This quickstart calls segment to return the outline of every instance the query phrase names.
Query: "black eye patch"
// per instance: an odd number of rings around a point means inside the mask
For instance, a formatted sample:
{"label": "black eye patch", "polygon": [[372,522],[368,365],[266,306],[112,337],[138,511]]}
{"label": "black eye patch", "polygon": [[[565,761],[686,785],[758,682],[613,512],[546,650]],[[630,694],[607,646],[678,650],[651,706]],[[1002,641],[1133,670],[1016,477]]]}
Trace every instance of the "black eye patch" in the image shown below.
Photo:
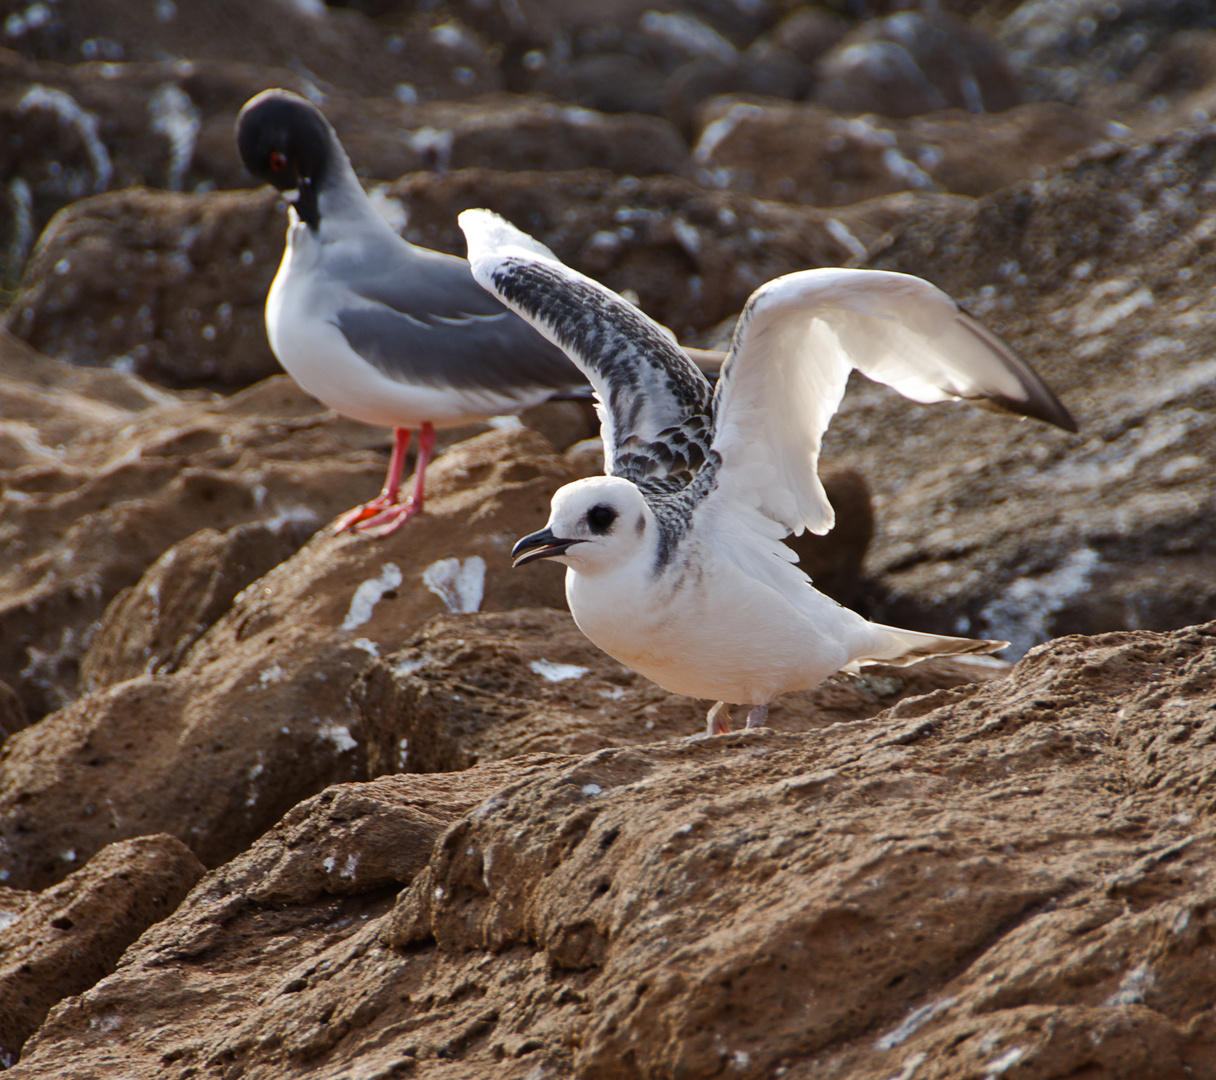
{"label": "black eye patch", "polygon": [[587,515],[587,521],[592,533],[599,535],[603,535],[607,533],[618,515],[616,510],[607,505],[599,504],[592,508]]}

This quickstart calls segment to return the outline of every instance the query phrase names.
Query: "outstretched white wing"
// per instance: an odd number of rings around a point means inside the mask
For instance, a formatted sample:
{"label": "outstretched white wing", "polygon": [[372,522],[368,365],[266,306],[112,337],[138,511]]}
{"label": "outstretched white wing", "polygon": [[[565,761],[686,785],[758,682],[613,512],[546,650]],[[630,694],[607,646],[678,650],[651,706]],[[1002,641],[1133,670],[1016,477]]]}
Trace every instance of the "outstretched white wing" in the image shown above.
{"label": "outstretched white wing", "polygon": [[712,396],[708,381],[666,330],[608,288],[562,264],[552,252],[492,212],[472,209],[458,216],[468,244],[468,258],[477,281],[564,351],[589,379],[599,399],[607,472],[627,476],[638,462],[627,451],[648,445],[659,454],[647,463],[661,472],[668,447],[656,441],[658,434],[709,412]]}
{"label": "outstretched white wing", "polygon": [[922,404],[960,398],[984,400],[1010,412],[1033,416],[1074,432],[1076,423],[1040,378],[995,337],[959,309],[951,298],[923,279],[897,273],[855,269],[819,269],[794,273],[767,283],[754,293],[742,315],[715,394],[713,447],[722,458],[715,495],[738,507],[751,506],[789,531],[825,533],[833,526],[834,514],[816,472],[821,441],[853,368]]}

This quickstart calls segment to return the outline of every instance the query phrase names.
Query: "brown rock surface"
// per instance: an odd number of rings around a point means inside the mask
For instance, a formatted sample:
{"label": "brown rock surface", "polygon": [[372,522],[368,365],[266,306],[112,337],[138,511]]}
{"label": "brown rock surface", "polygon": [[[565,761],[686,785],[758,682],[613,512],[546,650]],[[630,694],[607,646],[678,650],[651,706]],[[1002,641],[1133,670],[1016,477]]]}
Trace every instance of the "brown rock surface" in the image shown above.
{"label": "brown rock surface", "polygon": [[[1213,849],[1205,778],[1213,767],[1216,624],[1166,634],[1126,633],[1062,640],[1033,653],[1007,679],[914,698],[870,721],[835,724],[812,734],[765,732],[483,765],[455,776],[400,776],[334,789],[311,801],[231,864],[210,874],[181,908],[140,940],[112,976],[55,1009],[13,1072],[15,1079],[218,1076],[392,1076],[767,1077],[946,1078],[998,1075],[1212,1079],[1216,1071],[1211,915]],[[437,835],[425,867],[420,852]]]}
{"label": "brown rock surface", "polygon": [[1167,628],[1216,616],[1216,549],[1210,524],[1216,511],[1212,447],[1216,447],[1212,223],[1216,194],[1207,182],[1216,156],[1216,131],[1202,127],[1135,148],[1115,148],[1082,160],[1047,180],[990,196],[965,215],[905,226],[867,265],[923,275],[953,295],[1023,355],[1061,395],[1082,426],[1078,437],[961,408],[945,421],[940,410],[911,408],[881,388],[856,384],[827,437],[831,455],[843,455],[868,478],[880,524],[869,558],[869,570],[889,593],[876,615],[901,625],[1013,639],[1017,651],[1057,634],[1123,627]]}
{"label": "brown rock surface", "polygon": [[206,870],[180,841],[167,835],[150,835],[109,845],[58,885],[24,899],[18,912],[6,913],[0,955],[0,1061],[10,1065],[19,1056],[23,1043],[40,1025],[51,1007],[66,997],[86,990],[114,970],[123,951],[148,927],[171,914]]}
{"label": "brown rock surface", "polygon": [[137,584],[117,594],[90,635],[90,643],[80,662],[80,687],[88,692],[144,674],[165,674],[178,670],[193,644],[230,608],[238,593],[295,553],[307,537],[261,522],[251,522],[222,532],[205,527],[171,547],[143,575]]}
{"label": "brown rock surface", "polygon": [[7,328],[41,351],[77,364],[103,364],[171,385],[245,386],[282,371],[265,338],[265,300],[284,248],[285,218],[275,191],[267,189],[197,195],[133,188],[78,201],[55,215],[26,266],[22,287],[4,320]]}
{"label": "brown rock surface", "polygon": [[[195,642],[171,674],[138,676],[112,685],[101,656],[85,665],[102,687],[11,738],[0,752],[0,865],[11,885],[45,887],[113,839],[164,831],[179,837],[206,863],[214,866],[238,853],[296,803],[328,784],[365,775],[365,753],[347,691],[371,656],[401,647],[424,621],[440,611],[497,610],[562,603],[559,567],[528,575],[511,573],[509,551],[515,539],[543,520],[551,493],[571,476],[562,460],[540,436],[526,429],[491,433],[461,444],[440,458],[428,476],[427,512],[385,542],[319,533],[304,548],[244,590],[225,613]],[[135,595],[149,596],[156,581],[183,598],[151,636],[206,605],[213,584],[183,557],[176,580],[159,565]],[[110,617],[98,651],[118,639],[119,675],[125,675],[145,631],[140,603]],[[218,500],[201,504],[218,517]]]}
{"label": "brown rock surface", "polygon": [[[176,2],[134,6],[121,0],[51,0],[48,20],[23,19],[26,28],[6,27],[5,44],[30,59],[71,63],[83,60],[148,62],[171,56],[200,61],[228,61],[307,72],[309,78],[371,96],[390,95],[398,84],[409,84],[418,92],[450,98],[475,94],[498,86],[497,72],[484,42],[456,23],[453,32],[434,34],[433,29],[451,17],[434,5],[419,16],[398,21],[390,35],[360,12],[334,9],[326,5],[276,0],[250,7],[235,0],[213,0],[205,5]],[[17,2],[5,6],[20,18],[34,6]]]}
{"label": "brown rock surface", "polygon": [[1073,154],[1111,138],[1122,130],[1097,114],[1055,103],[1034,103],[991,114],[973,114],[958,110],[933,111],[910,120],[893,120],[870,116],[848,118],[817,104],[778,103],[727,97],[710,99],[700,111],[700,138],[693,152],[700,179],[706,184],[763,198],[825,206],[841,206],[900,191],[939,191],[977,197],[1026,179],[1035,178]]}
{"label": "brown rock surface", "polygon": [[168,547],[203,528],[225,529],[259,520],[286,536],[303,537],[350,506],[362,491],[370,498],[381,482],[383,463],[362,448],[383,439],[383,434],[334,416],[283,376],[225,400],[198,393],[175,397],[132,376],[108,371],[87,371],[40,356],[7,335],[0,334],[0,396],[7,419],[0,428],[4,496],[0,506],[0,677],[19,693],[32,720],[74,698],[78,663],[91,628],[117,592],[133,584]]}

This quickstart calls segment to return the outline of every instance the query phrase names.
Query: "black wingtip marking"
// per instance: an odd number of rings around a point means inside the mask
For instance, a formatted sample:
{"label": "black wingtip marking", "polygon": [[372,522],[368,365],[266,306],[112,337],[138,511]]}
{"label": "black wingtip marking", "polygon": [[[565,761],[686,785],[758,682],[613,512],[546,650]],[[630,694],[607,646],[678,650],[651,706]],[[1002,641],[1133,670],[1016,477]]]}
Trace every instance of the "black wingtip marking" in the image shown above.
{"label": "black wingtip marking", "polygon": [[959,317],[960,324],[993,351],[1002,357],[1008,367],[1017,377],[1026,395],[1025,399],[1014,399],[1004,395],[986,393],[983,399],[991,408],[1037,419],[1072,433],[1079,431],[1076,420],[1037,373],[994,334],[960,308]]}

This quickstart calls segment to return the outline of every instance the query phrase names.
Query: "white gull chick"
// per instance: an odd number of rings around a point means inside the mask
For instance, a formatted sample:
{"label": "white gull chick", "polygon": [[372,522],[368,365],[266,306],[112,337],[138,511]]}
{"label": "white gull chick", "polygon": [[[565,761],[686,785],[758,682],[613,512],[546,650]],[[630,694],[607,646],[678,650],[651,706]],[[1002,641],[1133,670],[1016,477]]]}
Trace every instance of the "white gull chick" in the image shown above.
{"label": "white gull chick", "polygon": [[772,281],[753,293],[740,319],[715,391],[661,327],[606,288],[561,264],[552,253],[488,211],[466,211],[459,219],[467,237],[474,277],[569,354],[590,380],[599,399],[607,474],[566,485],[554,495],[548,527],[520,540],[514,548],[515,566],[546,557],[565,564],[567,602],[579,628],[605,652],[672,692],[716,700],[708,719],[710,733],[729,730],[728,704],[750,704],[747,727],[763,725],[769,703],[783,692],[812,688],[838,671],[855,671],[866,663],[909,664],[928,657],[997,651],[1008,643],[923,634],[872,623],[815,590],[781,539],[791,532],[831,530],[834,515],[816,472],[821,439],[854,367],[921,403],[971,397],[1075,431],[1073,419],[1037,375],[930,283],[905,274],[826,268],[795,273]]}
{"label": "white gull chick", "polygon": [[[394,429],[394,449],[381,495],[337,519],[333,528],[382,535],[392,532],[422,508],[426,469],[432,455],[436,429],[522,411],[558,393],[585,387],[585,379],[565,355],[473,281],[467,261],[407,243],[384,219],[364,191],[332,127],[314,105],[287,90],[265,90],[244,105],[235,134],[246,169],[292,198],[285,253],[267,299],[266,322],[270,343],[281,364],[306,391],[346,417]],[[400,500],[401,480],[412,429],[421,429],[414,492],[410,500]]]}

